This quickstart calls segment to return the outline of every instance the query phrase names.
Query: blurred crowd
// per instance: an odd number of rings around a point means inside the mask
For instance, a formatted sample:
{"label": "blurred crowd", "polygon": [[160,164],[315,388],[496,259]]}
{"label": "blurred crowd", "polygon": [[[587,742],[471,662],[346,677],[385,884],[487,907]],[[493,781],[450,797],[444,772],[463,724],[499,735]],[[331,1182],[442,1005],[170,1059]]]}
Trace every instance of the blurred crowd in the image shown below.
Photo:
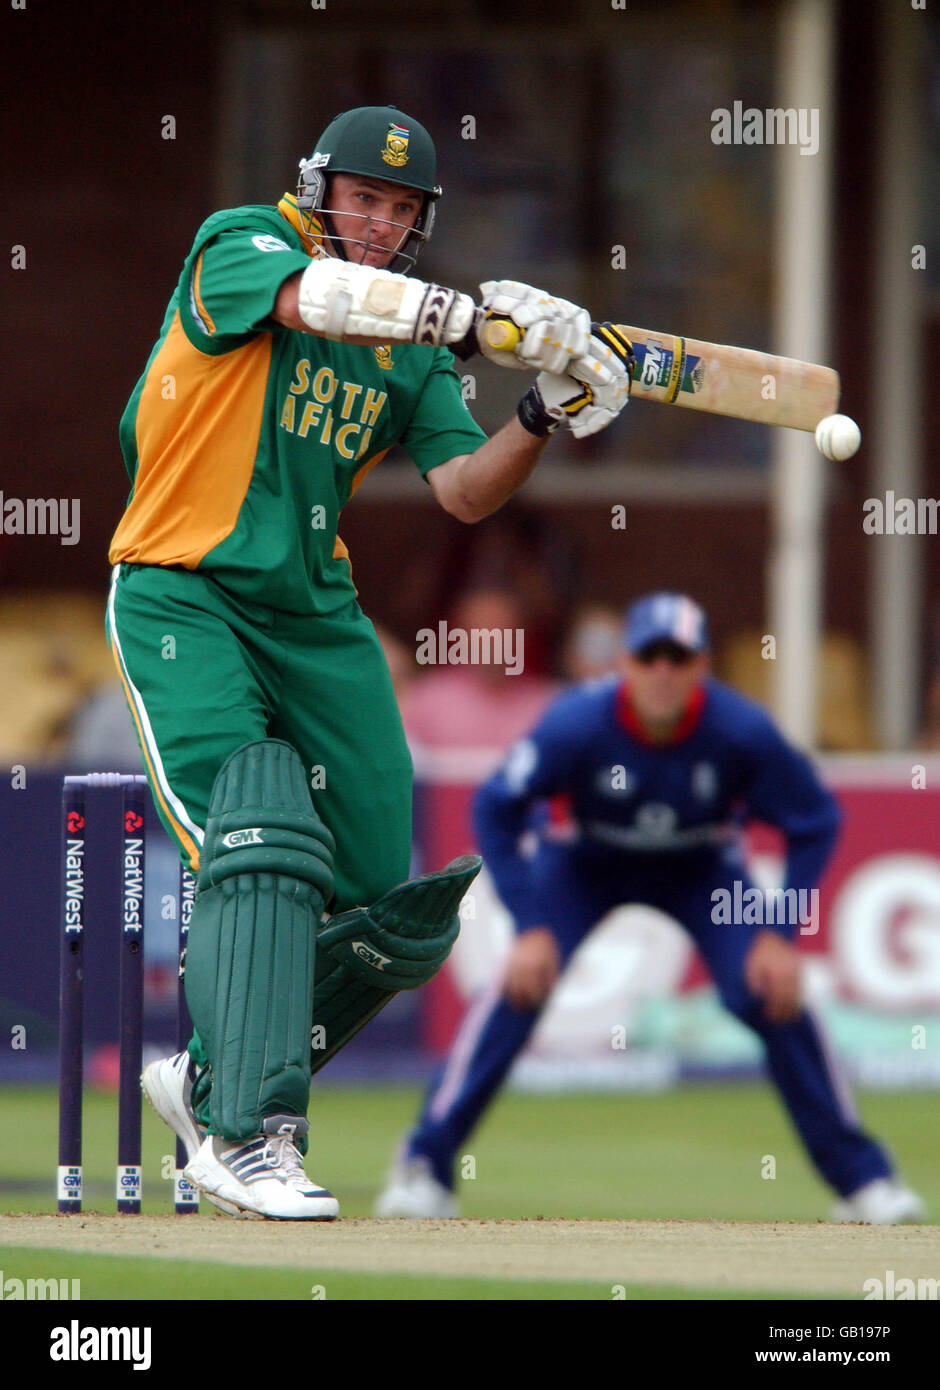
{"label": "blurred crowd", "polygon": [[[644,590],[630,577],[611,601],[580,601],[586,568],[564,531],[534,510],[514,501],[482,528],[461,528],[448,552],[431,563],[416,563],[398,576],[387,622],[376,622],[420,775],[422,758],[445,749],[474,753],[476,769],[497,758],[534,720],[561,686],[618,671],[624,608]],[[104,596],[66,591],[0,593],[0,755],[9,763],[66,764],[76,770],[136,770],[142,765],[139,750],[105,635]],[[819,742],[820,751],[864,751],[876,748],[869,675],[861,645],[848,632],[824,632],[820,647]],[[522,670],[499,663],[455,664],[422,664],[419,632],[443,624],[448,632],[521,632],[524,638]],[[770,707],[773,668],[762,632],[744,627],[715,635],[714,674]],[[940,751],[940,626],[924,698],[922,726],[914,745],[924,751]],[[360,595],[366,612],[382,611],[381,596]],[[675,588],[683,587],[678,565]]]}
{"label": "blurred crowd", "polygon": [[[427,620],[434,632],[442,622],[450,632],[520,632],[525,636],[523,669],[511,674],[506,662],[421,664],[419,635],[394,632],[376,622],[419,773],[422,757],[445,750],[470,750],[485,762],[496,757],[530,725],[562,685],[608,675],[619,669],[623,608],[602,603],[586,603],[564,612],[545,576],[521,568],[516,580],[483,577],[459,591],[453,603]],[[0,753],[8,763],[62,763],[79,770],[132,770],[141,767],[139,749],[104,634],[103,602],[96,596],[54,592],[0,597]],[[863,656],[848,634],[828,633],[822,644],[820,712],[822,751],[854,751],[874,748]],[[770,705],[770,662],[762,657],[761,633],[744,630],[726,636],[715,653],[715,673],[751,696]],[[929,679],[917,748],[940,752],[940,660]],[[624,592],[623,606],[638,594]]]}

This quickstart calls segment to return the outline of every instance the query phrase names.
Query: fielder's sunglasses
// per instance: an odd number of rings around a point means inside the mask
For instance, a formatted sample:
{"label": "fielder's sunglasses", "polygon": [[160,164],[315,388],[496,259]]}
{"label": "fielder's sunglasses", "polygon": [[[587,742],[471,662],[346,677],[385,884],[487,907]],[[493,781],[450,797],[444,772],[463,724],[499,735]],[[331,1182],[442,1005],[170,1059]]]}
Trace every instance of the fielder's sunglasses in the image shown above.
{"label": "fielder's sunglasses", "polygon": [[651,665],[661,657],[665,658],[673,665],[679,667],[687,664],[694,659],[696,653],[678,643],[665,639],[651,643],[634,654],[634,659],[644,665]]}

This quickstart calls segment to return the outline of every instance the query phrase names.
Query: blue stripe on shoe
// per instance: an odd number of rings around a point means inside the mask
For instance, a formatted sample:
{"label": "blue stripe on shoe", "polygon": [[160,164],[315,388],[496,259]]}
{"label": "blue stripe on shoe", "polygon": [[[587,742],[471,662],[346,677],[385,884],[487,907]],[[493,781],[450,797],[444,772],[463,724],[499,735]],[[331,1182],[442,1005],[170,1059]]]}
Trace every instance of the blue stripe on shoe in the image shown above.
{"label": "blue stripe on shoe", "polygon": [[229,1150],[221,1155],[222,1161],[235,1170],[257,1158],[266,1146],[265,1141],[259,1139],[237,1149]]}

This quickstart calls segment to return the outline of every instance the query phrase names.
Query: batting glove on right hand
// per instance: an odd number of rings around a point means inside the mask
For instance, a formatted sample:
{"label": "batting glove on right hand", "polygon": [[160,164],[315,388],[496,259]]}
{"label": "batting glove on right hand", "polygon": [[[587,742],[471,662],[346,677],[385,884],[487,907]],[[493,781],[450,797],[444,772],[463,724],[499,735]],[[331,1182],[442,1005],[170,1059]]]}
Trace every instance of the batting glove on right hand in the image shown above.
{"label": "batting glove on right hand", "polygon": [[589,385],[595,390],[611,388],[615,386],[625,387],[628,395],[635,363],[635,356],[632,344],[613,323],[607,321],[603,323],[592,323],[588,349],[583,355],[569,363],[565,370],[568,374]]}
{"label": "batting glove on right hand", "polygon": [[[632,344],[611,322],[592,323],[588,351],[570,364],[565,375],[541,373],[535,385],[519,404],[519,419],[530,432],[543,435],[553,432],[564,422],[578,439],[597,432],[612,422],[629,401],[635,358]],[[571,391],[572,384],[580,385],[582,389]]]}
{"label": "batting glove on right hand", "polygon": [[576,438],[582,438],[600,431],[613,422],[629,400],[629,380],[616,379],[607,385],[590,386],[566,374],[558,375],[543,372],[519,403],[517,411],[519,420],[530,433],[543,438],[565,424]]}

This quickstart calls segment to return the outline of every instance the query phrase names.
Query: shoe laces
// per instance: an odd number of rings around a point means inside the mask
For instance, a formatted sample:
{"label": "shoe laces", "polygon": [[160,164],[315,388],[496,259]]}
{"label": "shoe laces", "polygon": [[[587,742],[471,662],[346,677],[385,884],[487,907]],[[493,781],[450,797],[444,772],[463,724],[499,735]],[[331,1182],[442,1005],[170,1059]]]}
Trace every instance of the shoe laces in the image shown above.
{"label": "shoe laces", "polygon": [[281,1134],[268,1139],[263,1152],[262,1159],[266,1166],[277,1170],[286,1182],[307,1187],[311,1185],[302,1165],[301,1157],[289,1134]]}

